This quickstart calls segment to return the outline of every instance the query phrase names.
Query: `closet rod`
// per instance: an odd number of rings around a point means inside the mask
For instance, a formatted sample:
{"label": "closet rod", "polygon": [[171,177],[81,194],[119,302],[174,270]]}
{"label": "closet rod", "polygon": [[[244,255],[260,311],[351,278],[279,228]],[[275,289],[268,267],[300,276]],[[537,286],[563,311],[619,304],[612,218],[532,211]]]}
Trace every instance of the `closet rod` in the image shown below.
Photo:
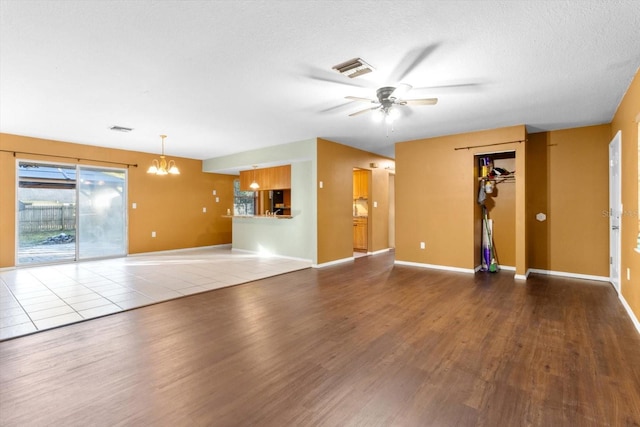
{"label": "closet rod", "polygon": [[120,165],[124,165],[128,167],[138,167],[138,164],[131,164],[123,162],[117,162],[102,160],[84,158],[58,155],[47,154],[21,151],[9,150],[0,149],[1,152],[13,153],[13,155],[15,158],[17,153],[31,155],[35,155],[53,157],[58,158],[73,159],[79,162],[83,160],[86,161],[91,161],[103,163],[113,164]]}
{"label": "closet rod", "polygon": [[497,143],[488,144],[471,146],[461,147],[457,147],[453,149],[456,150],[461,150],[466,149],[468,150],[472,148],[477,148],[502,145],[517,143],[521,143],[525,141],[526,140],[515,140],[513,141],[512,141]]}

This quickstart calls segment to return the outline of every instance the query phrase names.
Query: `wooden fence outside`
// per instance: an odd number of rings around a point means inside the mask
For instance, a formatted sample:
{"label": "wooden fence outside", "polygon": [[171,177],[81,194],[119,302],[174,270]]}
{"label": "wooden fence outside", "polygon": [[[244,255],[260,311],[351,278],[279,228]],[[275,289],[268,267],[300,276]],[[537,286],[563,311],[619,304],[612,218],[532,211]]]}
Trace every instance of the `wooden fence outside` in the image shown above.
{"label": "wooden fence outside", "polygon": [[20,232],[58,231],[74,230],[76,226],[75,209],[75,205],[61,205],[35,206],[27,205],[19,211],[19,228]]}

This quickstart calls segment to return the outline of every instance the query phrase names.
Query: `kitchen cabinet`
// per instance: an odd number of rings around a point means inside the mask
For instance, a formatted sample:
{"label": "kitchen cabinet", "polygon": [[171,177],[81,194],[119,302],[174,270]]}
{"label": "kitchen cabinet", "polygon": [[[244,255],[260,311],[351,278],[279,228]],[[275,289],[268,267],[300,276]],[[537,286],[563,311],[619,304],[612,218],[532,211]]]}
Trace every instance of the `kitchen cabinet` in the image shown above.
{"label": "kitchen cabinet", "polygon": [[368,251],[368,218],[353,218],[353,246],[354,250],[361,251]]}
{"label": "kitchen cabinet", "polygon": [[245,191],[254,191],[250,188],[250,184],[255,180],[260,186],[259,190],[291,189],[291,165],[284,165],[275,167],[248,170],[240,172],[240,190]]}
{"label": "kitchen cabinet", "polygon": [[368,199],[368,170],[353,170],[353,199]]}

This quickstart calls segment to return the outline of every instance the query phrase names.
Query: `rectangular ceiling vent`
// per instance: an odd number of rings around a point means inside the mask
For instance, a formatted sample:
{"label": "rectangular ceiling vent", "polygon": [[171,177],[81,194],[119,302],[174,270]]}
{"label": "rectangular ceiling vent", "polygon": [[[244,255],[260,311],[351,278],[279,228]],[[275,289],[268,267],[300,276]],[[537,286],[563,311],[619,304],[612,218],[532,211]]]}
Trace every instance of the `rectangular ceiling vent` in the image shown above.
{"label": "rectangular ceiling vent", "polygon": [[373,67],[368,64],[360,58],[355,58],[350,60],[334,66],[332,69],[336,70],[340,73],[350,78],[354,78],[356,77],[373,71]]}
{"label": "rectangular ceiling vent", "polygon": [[110,127],[110,130],[121,132],[130,132],[134,129],[121,126],[113,125],[115,126]]}

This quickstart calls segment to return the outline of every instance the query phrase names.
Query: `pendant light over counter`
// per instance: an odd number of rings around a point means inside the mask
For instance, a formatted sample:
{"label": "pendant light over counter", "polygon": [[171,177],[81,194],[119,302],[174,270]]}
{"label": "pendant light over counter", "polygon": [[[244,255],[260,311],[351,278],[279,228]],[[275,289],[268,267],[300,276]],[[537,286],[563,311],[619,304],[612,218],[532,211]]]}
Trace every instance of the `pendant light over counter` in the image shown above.
{"label": "pendant light over counter", "polygon": [[253,165],[253,172],[252,181],[250,185],[250,188],[255,191],[257,191],[260,187],[260,185],[256,182],[255,175],[255,171],[257,167],[257,165]]}

